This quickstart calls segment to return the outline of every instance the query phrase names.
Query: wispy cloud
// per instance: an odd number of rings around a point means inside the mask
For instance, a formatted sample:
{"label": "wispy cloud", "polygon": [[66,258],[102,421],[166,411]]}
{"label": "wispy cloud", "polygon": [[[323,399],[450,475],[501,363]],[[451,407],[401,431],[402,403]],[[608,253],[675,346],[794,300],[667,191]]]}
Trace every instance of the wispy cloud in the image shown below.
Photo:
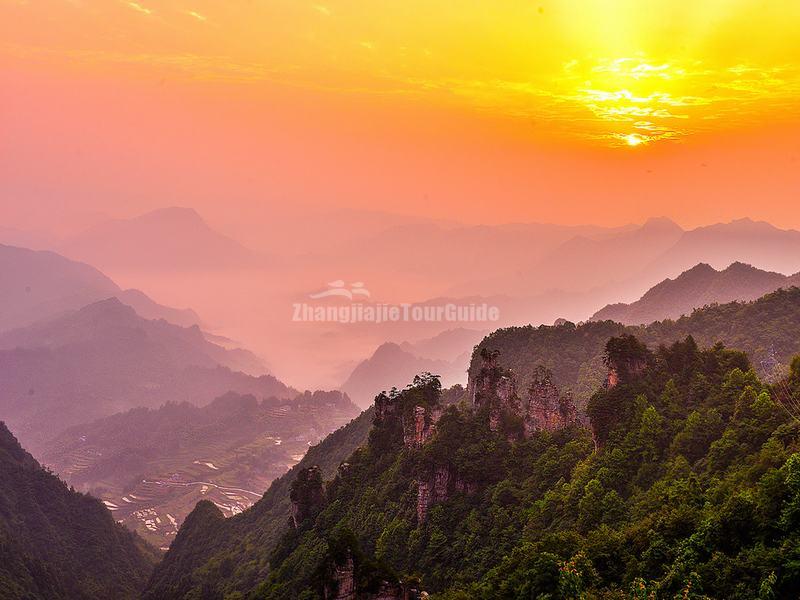
{"label": "wispy cloud", "polygon": [[209,20],[206,16],[199,13],[195,11],[187,11],[187,14],[191,16],[197,20],[202,22],[206,22]]}
{"label": "wispy cloud", "polygon": [[130,1],[126,2],[127,6],[128,6],[134,10],[143,14],[149,15],[153,14],[153,10],[147,8],[136,2]]}

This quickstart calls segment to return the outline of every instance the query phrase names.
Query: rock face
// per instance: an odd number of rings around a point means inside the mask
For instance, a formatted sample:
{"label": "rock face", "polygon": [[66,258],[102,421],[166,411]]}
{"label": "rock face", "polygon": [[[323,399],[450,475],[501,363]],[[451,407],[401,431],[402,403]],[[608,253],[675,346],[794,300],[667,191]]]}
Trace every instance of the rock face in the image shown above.
{"label": "rock face", "polygon": [[[410,403],[399,394],[384,394],[375,397],[375,425],[393,430],[402,432],[403,446],[409,450],[419,449],[431,439],[436,431],[436,426],[444,411],[444,406],[428,397],[424,405]],[[449,466],[437,466],[432,473],[418,478],[417,516],[420,522],[425,521],[429,507],[433,504],[447,500],[453,492],[458,481],[451,472]],[[466,486],[462,483],[458,483],[458,487],[463,490]],[[390,599],[396,596],[385,596]]]}
{"label": "rock face", "polygon": [[474,382],[470,382],[469,390],[473,405],[478,410],[484,409],[488,411],[490,427],[493,431],[498,431],[504,414],[521,414],[521,408],[516,389],[516,382],[511,372],[503,369],[497,363],[498,353],[485,350],[481,351],[482,365],[480,372]]}
{"label": "rock face", "polygon": [[524,420],[525,434],[529,435],[535,431],[543,430],[552,431],[574,424],[577,418],[575,406],[570,393],[561,395],[557,387],[552,380],[552,375],[546,368],[539,366],[536,370],[532,383],[529,389],[528,405]]}
{"label": "rock face", "polygon": [[476,486],[462,479],[447,466],[439,466],[434,469],[433,473],[429,478],[418,480],[417,508],[418,523],[422,523],[426,521],[429,509],[435,504],[446,501],[455,493],[472,493]]}
{"label": "rock face", "polygon": [[643,360],[638,360],[634,361],[629,361],[622,365],[610,365],[609,368],[605,383],[605,388],[610,389],[615,387],[620,383],[621,373],[625,373],[629,376],[633,377],[643,372],[647,366],[647,362]]}
{"label": "rock face", "polygon": [[[512,438],[527,437],[538,431],[553,431],[573,425],[577,418],[575,407],[570,394],[562,395],[553,382],[551,373],[544,367],[537,368],[532,384],[523,400],[519,397],[513,373],[500,367],[497,362],[498,354],[484,349],[481,354],[482,367],[477,377],[469,383],[468,394],[476,411],[486,411],[490,429],[497,432],[503,430]],[[425,523],[431,506],[449,499],[454,493],[472,493],[474,486],[462,478],[449,465],[437,465],[429,475],[418,479],[417,516],[419,523]],[[407,418],[404,424],[404,442],[407,448],[420,448],[435,432],[436,423],[441,415],[441,408],[437,407],[433,409],[416,406],[412,418]],[[386,414],[388,409],[384,405],[382,413]]]}
{"label": "rock face", "polygon": [[326,585],[324,589],[324,596],[325,600],[356,600],[355,571],[355,567],[352,555],[349,551],[343,565],[335,565],[330,580]]}
{"label": "rock face", "polygon": [[469,387],[473,404],[477,410],[488,410],[489,426],[494,432],[500,429],[504,416],[523,421],[523,435],[528,436],[537,431],[543,430],[552,431],[569,426],[575,423],[577,417],[575,407],[570,394],[562,395],[552,380],[552,374],[543,366],[537,368],[525,398],[520,399],[517,393],[515,379],[512,373],[499,367],[497,363],[498,353],[484,350],[481,355],[483,364],[478,375]]}
{"label": "rock face", "polygon": [[608,342],[604,359],[608,372],[605,383],[606,389],[611,389],[615,387],[622,381],[633,379],[641,374],[652,360],[652,354],[645,345],[640,342],[632,335],[623,335],[612,339]]}
{"label": "rock face", "polygon": [[375,415],[374,420],[376,425],[381,424],[396,416],[399,408],[396,397],[382,393],[375,397]]}
{"label": "rock face", "polygon": [[419,448],[432,437],[435,432],[436,424],[440,417],[442,412],[440,407],[428,408],[421,406],[415,406],[412,417],[403,419],[403,432],[404,444],[406,448]]}
{"label": "rock face", "polygon": [[352,552],[348,550],[342,563],[334,565],[323,590],[323,600],[422,600],[428,596],[419,590],[418,586],[403,582],[381,581],[377,584],[377,591],[358,593],[356,582],[359,576]]}
{"label": "rock face", "polygon": [[404,407],[400,405],[399,396],[382,393],[375,398],[375,424],[379,426],[393,424],[398,425],[402,428],[403,442],[406,448],[419,448],[435,434],[436,424],[443,412],[443,407],[437,404],[430,406],[417,405],[412,407]]}
{"label": "rock face", "polygon": [[325,500],[322,473],[318,466],[302,469],[290,487],[291,515],[290,519],[293,527],[298,528],[302,522],[314,515],[322,506]]}

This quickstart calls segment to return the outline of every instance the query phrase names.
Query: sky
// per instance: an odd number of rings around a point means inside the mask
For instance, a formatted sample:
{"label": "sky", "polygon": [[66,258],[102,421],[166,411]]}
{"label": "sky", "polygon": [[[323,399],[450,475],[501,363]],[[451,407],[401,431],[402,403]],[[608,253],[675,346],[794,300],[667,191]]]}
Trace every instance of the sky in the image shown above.
{"label": "sky", "polygon": [[107,215],[125,217],[170,204],[192,206],[226,231],[250,240],[282,215],[344,208],[374,210],[459,220],[468,223],[539,222],[617,225],[665,214],[687,227],[746,216],[800,229],[796,200],[800,177],[800,3],[793,0],[617,0],[506,1],[358,0],[0,0],[0,218],[5,225],[68,231]]}

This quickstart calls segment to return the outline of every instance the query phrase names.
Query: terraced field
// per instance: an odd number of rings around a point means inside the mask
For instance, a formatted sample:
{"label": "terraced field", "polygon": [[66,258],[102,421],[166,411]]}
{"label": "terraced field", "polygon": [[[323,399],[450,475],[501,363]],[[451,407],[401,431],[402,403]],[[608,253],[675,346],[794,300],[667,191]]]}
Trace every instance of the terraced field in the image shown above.
{"label": "terraced field", "polygon": [[202,409],[188,404],[167,405],[157,410],[139,409],[71,429],[48,446],[43,460],[75,488],[100,497],[118,521],[135,530],[157,547],[166,549],[174,538],[182,521],[201,498],[213,501],[227,517],[239,513],[255,503],[274,480],[300,461],[309,447],[356,416],[358,411],[345,396],[335,392],[325,396],[316,393],[303,395],[291,403],[270,400],[259,403],[249,396],[227,395]]}

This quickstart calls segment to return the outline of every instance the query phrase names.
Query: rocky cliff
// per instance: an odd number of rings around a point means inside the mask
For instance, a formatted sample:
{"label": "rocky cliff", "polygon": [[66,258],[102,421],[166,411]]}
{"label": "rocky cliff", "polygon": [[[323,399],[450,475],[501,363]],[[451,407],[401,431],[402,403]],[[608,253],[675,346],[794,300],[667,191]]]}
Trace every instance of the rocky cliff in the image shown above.
{"label": "rocky cliff", "polygon": [[322,472],[317,465],[301,470],[290,488],[291,512],[291,521],[294,528],[298,528],[304,521],[314,515],[324,505],[325,499]]}
{"label": "rocky cliff", "polygon": [[531,383],[525,396],[520,398],[517,392],[516,377],[512,371],[500,367],[498,363],[499,352],[482,349],[481,354],[482,365],[476,377],[471,379],[468,387],[474,408],[479,411],[483,410],[487,412],[491,431],[500,431],[504,426],[509,436],[521,435],[528,437],[536,431],[554,431],[574,424],[577,418],[575,406],[570,393],[561,395],[558,388],[553,381],[552,373],[543,366],[538,366],[530,378]]}

